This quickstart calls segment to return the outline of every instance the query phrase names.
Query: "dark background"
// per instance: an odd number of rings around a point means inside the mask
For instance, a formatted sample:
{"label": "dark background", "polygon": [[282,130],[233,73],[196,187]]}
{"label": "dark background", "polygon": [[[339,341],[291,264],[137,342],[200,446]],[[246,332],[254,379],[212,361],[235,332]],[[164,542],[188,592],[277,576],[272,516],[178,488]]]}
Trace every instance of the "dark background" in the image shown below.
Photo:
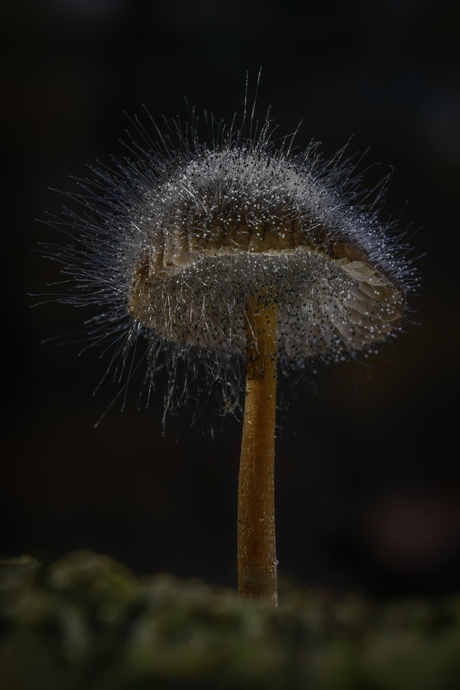
{"label": "dark background", "polygon": [[76,191],[70,176],[84,177],[86,160],[110,161],[110,154],[125,155],[119,141],[128,122],[122,111],[134,115],[146,104],[155,121],[187,113],[184,97],[201,112],[204,108],[227,121],[243,109],[246,69],[252,94],[260,65],[264,65],[257,110],[262,118],[270,104],[281,135],[290,133],[304,120],[296,140],[301,149],[314,137],[323,141],[324,156],[330,156],[354,134],[349,151],[367,152],[363,166],[380,163],[365,174],[369,188],[395,167],[383,217],[402,215],[401,228],[410,226],[422,282],[421,294],[411,298],[412,315],[403,335],[364,366],[351,362],[328,370],[315,393],[303,385],[278,434],[276,496],[280,574],[299,582],[344,591],[356,588],[376,596],[447,593],[457,590],[460,580],[460,465],[458,435],[459,332],[458,225],[460,154],[460,4],[435,0],[397,0],[337,2],[186,0],[2,0],[0,26],[2,296],[3,327],[2,385],[3,415],[0,503],[0,555],[30,554],[49,559],[79,548],[91,548],[118,558],[140,575],[166,569],[180,576],[201,576],[214,583],[236,585],[236,507],[240,425],[230,418],[213,438],[197,425],[190,429],[187,417],[169,419],[163,436],[161,391],[153,397],[149,410],[137,411],[137,391],[133,385],[124,412],[118,399],[96,431],[93,426],[119,390],[109,380],[91,397],[107,366],[94,350],[78,355],[81,345],[41,344],[43,339],[80,330],[85,313],[56,302],[30,309],[40,298],[28,296],[53,290],[45,285],[59,278],[58,267],[36,254],[37,242],[66,242],[57,231],[34,220],[60,211],[66,198],[48,188]]}

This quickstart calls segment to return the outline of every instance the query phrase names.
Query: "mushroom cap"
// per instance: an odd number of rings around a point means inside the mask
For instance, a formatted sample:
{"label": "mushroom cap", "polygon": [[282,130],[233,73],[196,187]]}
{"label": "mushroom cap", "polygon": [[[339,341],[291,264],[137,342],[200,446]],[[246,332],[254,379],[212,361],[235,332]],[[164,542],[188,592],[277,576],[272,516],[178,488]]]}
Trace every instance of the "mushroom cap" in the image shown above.
{"label": "mushroom cap", "polygon": [[[61,263],[71,286],[68,295],[58,295],[61,301],[94,308],[96,314],[86,321],[90,345],[102,344],[111,353],[109,366],[117,380],[128,382],[144,361],[146,365],[145,382],[147,391],[154,387],[158,369],[163,371],[166,383],[165,414],[193,400],[197,415],[213,395],[220,414],[228,414],[239,408],[245,372],[247,329],[246,305],[253,297],[270,308],[277,302],[277,359],[282,373],[307,369],[306,358],[317,357],[324,361],[343,361],[358,351],[374,351],[376,344],[399,331],[406,304],[406,294],[418,283],[407,249],[395,225],[376,219],[383,195],[377,189],[373,203],[343,151],[326,163],[321,160],[313,143],[301,154],[292,154],[289,139],[277,148],[270,142],[271,125],[267,120],[258,136],[248,140],[212,120],[211,144],[202,143],[191,128],[183,134],[179,127],[170,139],[159,136],[159,145],[149,140],[141,124],[138,129],[149,149],[130,144],[137,158],[92,167],[92,175],[81,184],[81,193],[67,195],[84,206],[81,213],[66,209],[67,220],[53,222],[73,239],[67,247],[48,247],[48,257]],[[137,361],[135,344],[141,336],[147,339],[147,349]]]}
{"label": "mushroom cap", "polygon": [[278,356],[288,361],[319,355],[340,359],[345,352],[360,351],[384,339],[397,328],[405,309],[404,277],[408,265],[397,258],[397,248],[386,227],[377,223],[371,211],[351,206],[343,179],[338,185],[337,165],[332,171],[319,167],[310,150],[300,158],[292,158],[283,151],[271,151],[262,146],[233,145],[209,151],[205,149],[175,162],[163,180],[145,190],[143,213],[135,225],[142,228],[142,241],[136,252],[125,252],[131,259],[128,311],[152,337],[159,337],[184,349],[203,348],[244,356],[246,345],[245,303],[250,295],[274,294],[278,313]]}

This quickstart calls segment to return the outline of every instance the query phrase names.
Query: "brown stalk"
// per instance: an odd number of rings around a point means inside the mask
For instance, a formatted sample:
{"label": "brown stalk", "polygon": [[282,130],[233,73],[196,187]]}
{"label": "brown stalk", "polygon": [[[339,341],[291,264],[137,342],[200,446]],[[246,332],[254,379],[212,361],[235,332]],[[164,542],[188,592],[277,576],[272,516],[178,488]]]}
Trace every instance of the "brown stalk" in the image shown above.
{"label": "brown stalk", "polygon": [[248,299],[246,306],[247,332],[247,353],[246,394],[239,478],[238,509],[238,595],[243,598],[263,600],[276,606],[278,602],[274,501],[274,479],[276,388],[277,367],[276,360],[277,339],[276,322],[276,304],[273,298],[258,299],[253,297]]}

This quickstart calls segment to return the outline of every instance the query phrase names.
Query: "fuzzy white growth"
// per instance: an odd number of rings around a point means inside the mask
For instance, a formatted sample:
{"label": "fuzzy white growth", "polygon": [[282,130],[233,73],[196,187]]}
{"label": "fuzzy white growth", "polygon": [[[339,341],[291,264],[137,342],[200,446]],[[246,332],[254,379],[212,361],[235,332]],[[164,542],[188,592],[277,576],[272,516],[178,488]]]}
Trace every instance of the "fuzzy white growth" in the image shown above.
{"label": "fuzzy white growth", "polygon": [[[221,413],[233,410],[238,402],[242,382],[246,344],[245,304],[250,295],[276,295],[278,330],[278,362],[283,369],[298,368],[310,357],[338,360],[369,347],[396,331],[405,308],[405,294],[414,281],[410,264],[405,258],[407,247],[394,239],[394,228],[376,221],[377,197],[372,207],[359,206],[358,178],[352,178],[353,168],[339,156],[327,164],[320,162],[313,144],[301,155],[294,156],[286,143],[277,149],[271,144],[268,121],[256,139],[244,140],[239,133],[218,134],[209,145],[199,142],[195,133],[190,138],[177,130],[174,144],[169,138],[146,150],[138,148],[136,160],[116,164],[116,169],[95,168],[84,195],[69,195],[85,204],[83,217],[70,212],[73,231],[82,249],[67,248],[50,256],[64,263],[64,272],[74,277],[78,290],[65,300],[76,305],[98,305],[101,313],[87,323],[96,340],[114,340],[114,357],[126,363],[132,343],[141,335],[147,337],[149,349],[148,383],[152,383],[159,359],[166,355],[169,381],[168,408],[186,400],[191,379],[204,391],[213,388],[219,397]],[[184,360],[181,389],[177,388],[179,360]]]}

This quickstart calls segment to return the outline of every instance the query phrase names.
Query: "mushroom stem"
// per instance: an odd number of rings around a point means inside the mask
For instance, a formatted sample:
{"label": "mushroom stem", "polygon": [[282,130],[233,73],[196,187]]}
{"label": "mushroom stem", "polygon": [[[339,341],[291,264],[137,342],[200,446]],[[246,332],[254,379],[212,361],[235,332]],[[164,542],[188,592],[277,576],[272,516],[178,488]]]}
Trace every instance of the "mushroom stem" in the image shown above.
{"label": "mushroom stem", "polygon": [[275,420],[276,412],[276,357],[277,343],[276,320],[276,303],[274,297],[265,295],[261,298],[249,297],[246,306],[247,334],[247,360],[245,405],[239,477],[238,508],[238,594],[243,598],[263,600],[275,606],[278,602],[274,501]]}

